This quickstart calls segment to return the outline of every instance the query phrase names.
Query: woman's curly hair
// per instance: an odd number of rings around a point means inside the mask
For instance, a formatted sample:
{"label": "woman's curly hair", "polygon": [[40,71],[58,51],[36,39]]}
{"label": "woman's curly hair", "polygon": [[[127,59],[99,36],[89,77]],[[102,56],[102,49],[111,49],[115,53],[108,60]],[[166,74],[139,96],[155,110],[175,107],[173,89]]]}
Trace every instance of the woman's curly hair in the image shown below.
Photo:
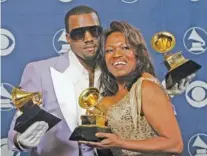
{"label": "woman's curly hair", "polygon": [[108,96],[115,95],[118,90],[118,85],[115,78],[108,70],[106,65],[105,56],[105,47],[106,41],[108,36],[114,32],[119,32],[123,33],[126,39],[126,42],[133,51],[135,51],[135,56],[137,61],[136,64],[136,69],[124,78],[125,86],[129,91],[133,84],[141,76],[143,72],[147,72],[154,76],[155,76],[154,68],[150,60],[144,39],[142,35],[139,30],[125,22],[122,22],[114,21],[110,24],[110,28],[106,29],[102,34],[100,37],[99,44],[97,60],[97,64],[100,68],[102,72],[102,73],[100,77],[100,90],[102,90],[102,95],[104,96]]}

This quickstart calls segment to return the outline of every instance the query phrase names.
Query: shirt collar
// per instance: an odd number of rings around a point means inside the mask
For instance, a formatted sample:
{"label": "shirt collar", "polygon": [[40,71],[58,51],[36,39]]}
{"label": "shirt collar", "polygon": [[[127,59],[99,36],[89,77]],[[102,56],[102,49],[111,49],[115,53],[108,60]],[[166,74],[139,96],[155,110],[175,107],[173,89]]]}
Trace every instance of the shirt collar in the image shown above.
{"label": "shirt collar", "polygon": [[[69,56],[68,54],[69,60],[69,64],[75,66],[79,72],[80,71],[82,74],[87,75],[88,75],[88,72],[79,61],[77,57],[74,53],[73,51],[69,51]],[[100,69],[97,65],[95,68],[95,72],[100,72]]]}

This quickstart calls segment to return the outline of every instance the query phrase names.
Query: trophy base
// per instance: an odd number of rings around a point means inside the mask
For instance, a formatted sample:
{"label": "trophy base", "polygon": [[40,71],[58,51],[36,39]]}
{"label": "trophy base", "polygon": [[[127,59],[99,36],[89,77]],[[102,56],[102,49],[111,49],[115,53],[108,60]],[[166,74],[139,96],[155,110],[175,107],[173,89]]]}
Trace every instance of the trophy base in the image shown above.
{"label": "trophy base", "polygon": [[69,139],[69,140],[76,141],[87,141],[98,142],[102,140],[103,140],[103,138],[99,138],[94,135],[99,132],[107,133],[111,133],[111,130],[109,128],[99,127],[95,125],[96,126],[80,126],[76,128],[75,129]]}
{"label": "trophy base", "polygon": [[30,126],[34,123],[38,121],[44,121],[48,123],[49,127],[47,131],[53,127],[54,126],[62,120],[59,118],[47,112],[39,107],[40,106],[35,105],[31,102],[27,104],[24,106],[24,110],[23,114],[16,119],[16,124],[15,122],[14,130],[20,133],[22,133]]}
{"label": "trophy base", "polygon": [[166,83],[166,89],[170,89],[172,87],[177,83],[181,81],[181,79],[185,78],[190,75],[198,71],[201,67],[200,65],[195,62],[191,60],[186,61],[185,63],[170,71],[169,71],[165,77]]}

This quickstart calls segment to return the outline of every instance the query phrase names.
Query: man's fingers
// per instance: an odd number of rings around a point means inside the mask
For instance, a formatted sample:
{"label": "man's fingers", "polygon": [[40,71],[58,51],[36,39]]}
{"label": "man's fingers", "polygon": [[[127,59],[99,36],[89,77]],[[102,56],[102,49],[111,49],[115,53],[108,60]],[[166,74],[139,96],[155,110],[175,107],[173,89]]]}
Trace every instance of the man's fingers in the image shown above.
{"label": "man's fingers", "polygon": [[36,133],[35,137],[38,138],[42,137],[45,133],[47,129],[45,128],[41,130]]}
{"label": "man's fingers", "polygon": [[39,125],[40,122],[36,122],[32,124],[26,131],[30,131],[36,129]]}
{"label": "man's fingers", "polygon": [[43,136],[48,128],[47,126],[41,125],[38,127],[37,128],[34,132],[34,133],[28,136],[29,137],[21,140],[23,140],[23,144],[28,145],[34,147],[39,144],[40,141],[42,136]]}
{"label": "man's fingers", "polygon": [[161,83],[164,88],[166,88],[166,83],[165,78]]}
{"label": "man's fingers", "polygon": [[195,73],[190,75],[186,78],[185,87],[186,88],[187,88],[192,80],[195,76],[196,74]]}
{"label": "man's fingers", "polygon": [[186,78],[182,79],[179,83],[178,89],[180,90],[184,90],[185,89],[185,85],[186,79],[184,79]]}
{"label": "man's fingers", "polygon": [[41,122],[36,122],[31,125],[26,131],[22,133],[20,137],[21,137],[22,141],[24,139],[31,140],[40,132],[45,133],[47,131],[48,127],[49,127],[47,123],[43,121],[39,121]]}
{"label": "man's fingers", "polygon": [[171,90],[167,90],[167,94],[170,95],[172,94],[172,91]]}
{"label": "man's fingers", "polygon": [[187,79],[191,81],[195,76],[197,74],[194,73],[192,74],[188,76],[187,75]]}
{"label": "man's fingers", "polygon": [[37,142],[41,141],[39,140],[41,139],[33,137],[33,139],[28,141],[32,146],[36,146]]}
{"label": "man's fingers", "polygon": [[186,81],[185,84],[185,89],[188,87],[191,81]]}
{"label": "man's fingers", "polygon": [[44,127],[50,127],[47,125],[49,124],[44,121],[40,121],[39,124],[39,126]]}
{"label": "man's fingers", "polygon": [[15,114],[17,118],[23,114],[20,110],[17,110],[16,114]]}
{"label": "man's fingers", "polygon": [[33,138],[33,136],[35,133],[36,128],[39,126],[39,122],[36,122],[32,124],[27,130],[23,132],[20,136],[22,139],[30,139],[32,136]]}
{"label": "man's fingers", "polygon": [[[172,88],[168,89],[167,90],[168,95],[172,98],[173,96],[183,93],[189,85],[192,80],[195,76],[196,74],[194,73],[184,78],[174,85],[173,86]],[[162,82],[163,87],[167,86],[166,85],[166,83],[164,79]]]}
{"label": "man's fingers", "polygon": [[44,134],[47,130],[49,126],[48,125],[46,122],[41,122],[36,128],[33,134],[31,135],[35,138],[39,138],[44,135]]}
{"label": "man's fingers", "polygon": [[173,87],[167,90],[167,93],[170,95],[174,95],[176,90],[178,90],[178,83],[176,83]]}

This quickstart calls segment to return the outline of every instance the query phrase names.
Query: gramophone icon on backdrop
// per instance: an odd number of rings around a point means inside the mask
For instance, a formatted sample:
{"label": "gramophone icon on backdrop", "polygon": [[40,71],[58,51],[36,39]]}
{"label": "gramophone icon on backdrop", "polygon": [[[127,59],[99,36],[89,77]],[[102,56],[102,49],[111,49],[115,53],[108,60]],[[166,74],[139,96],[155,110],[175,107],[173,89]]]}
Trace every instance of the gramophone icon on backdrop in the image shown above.
{"label": "gramophone icon on backdrop", "polygon": [[[184,57],[181,52],[173,53],[175,54],[170,53],[170,51],[174,48],[175,44],[176,43],[175,38],[171,33],[167,32],[158,32],[152,37],[151,44],[153,49],[158,52],[163,54],[164,56],[165,61],[164,62],[165,65],[168,70],[168,72],[165,77],[166,83],[166,88],[169,89],[175,85],[177,83],[181,81],[181,79],[185,78],[190,75],[198,71],[201,67],[200,65],[193,61],[185,58]],[[197,46],[198,48],[198,43]]]}
{"label": "gramophone icon on backdrop", "polygon": [[99,90],[96,88],[91,87],[84,90],[79,97],[79,103],[80,107],[86,109],[86,115],[82,115],[81,117],[82,123],[80,126],[76,127],[69,139],[69,140],[78,141],[92,141],[97,142],[101,140],[103,140],[102,139],[95,136],[95,135],[97,132],[101,132],[110,133],[111,131],[107,126],[107,122],[106,118],[105,113],[102,109],[97,106],[99,97]]}
{"label": "gramophone icon on backdrop", "polygon": [[65,36],[66,34],[65,30],[63,31],[62,31],[61,35],[58,40],[57,42],[58,42],[62,43],[61,48],[58,52],[60,54],[62,54],[66,53],[71,49],[69,44],[68,44]]}
{"label": "gramophone icon on backdrop", "polygon": [[196,151],[195,152],[196,155],[194,156],[207,156],[207,144],[199,137],[201,136],[197,136],[197,137],[194,142],[192,146],[193,147],[197,147]]}
{"label": "gramophone icon on backdrop", "polygon": [[48,130],[54,126],[59,122],[62,120],[59,118],[49,113],[42,109],[41,109],[40,105],[42,104],[42,93],[38,92],[26,92],[22,90],[19,88],[13,88],[11,95],[12,99],[12,101],[14,104],[16,108],[18,113],[16,114],[21,114],[16,120],[16,122],[14,128],[17,132],[22,133],[30,126],[35,122],[38,121],[45,121],[49,126]]}
{"label": "gramophone icon on backdrop", "polygon": [[206,49],[202,48],[205,46],[205,42],[196,31],[194,27],[193,30],[192,29],[190,36],[189,34],[188,40],[193,40],[194,42],[193,41],[190,49],[187,49],[191,52],[198,51],[203,51]]}

